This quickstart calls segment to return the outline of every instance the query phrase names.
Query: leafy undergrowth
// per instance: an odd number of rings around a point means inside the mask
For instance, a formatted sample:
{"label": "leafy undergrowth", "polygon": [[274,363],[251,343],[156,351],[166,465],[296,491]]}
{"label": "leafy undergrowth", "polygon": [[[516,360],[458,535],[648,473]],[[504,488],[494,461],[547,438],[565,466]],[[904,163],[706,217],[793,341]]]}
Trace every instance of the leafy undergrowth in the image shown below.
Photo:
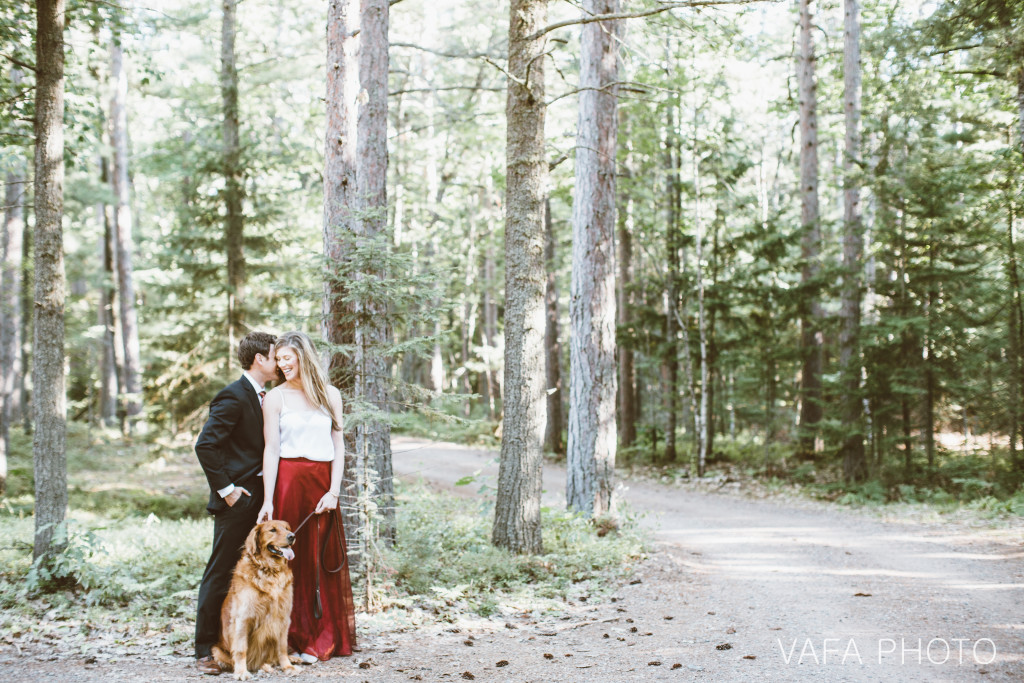
{"label": "leafy undergrowth", "polygon": [[[153,514],[112,518],[74,509],[67,523],[57,531],[66,547],[53,564],[44,568],[31,565],[33,519],[25,514],[0,513],[0,644],[23,650],[108,660],[144,652],[183,656],[191,653],[197,592],[213,533],[210,519],[163,519]],[[584,601],[598,601],[643,556],[646,540],[627,517],[617,529],[610,523],[596,525],[575,515],[549,510],[543,512],[544,555],[520,558],[496,549],[489,542],[491,514],[480,503],[429,492],[420,485],[399,490],[398,548],[382,557],[370,592],[382,612],[360,615],[360,628],[378,631],[412,628],[425,624],[494,619],[513,613],[556,614]],[[357,581],[357,595],[366,585]]]}
{"label": "leafy undergrowth", "polygon": [[[629,467],[631,475],[713,492],[729,492],[753,498],[782,498],[790,502],[817,501],[871,511],[886,517],[936,521],[958,520],[969,523],[1020,524],[1024,515],[1024,487],[1020,483],[1021,474],[1006,452],[966,453],[939,450],[935,464],[930,466],[917,456],[908,467],[902,462],[873,466],[870,480],[854,484],[844,483],[840,463],[824,457],[814,462],[800,461],[778,443],[767,450],[759,444],[721,439],[716,442],[714,458],[709,458],[704,478],[696,478],[691,464],[656,465],[635,457]],[[679,459],[688,464],[692,459],[683,454]]]}
{"label": "leafy undergrowth", "polygon": [[421,485],[400,487],[397,512],[398,540],[396,549],[387,553],[383,562],[389,567],[377,597],[385,609],[370,622],[401,627],[433,622],[457,622],[468,619],[503,619],[511,615],[531,614],[536,617],[560,613],[583,603],[591,604],[603,600],[644,556],[650,540],[627,511],[621,511],[617,520],[590,520],[563,510],[542,508],[543,554],[516,556],[490,544],[493,499],[474,500],[430,492]]}

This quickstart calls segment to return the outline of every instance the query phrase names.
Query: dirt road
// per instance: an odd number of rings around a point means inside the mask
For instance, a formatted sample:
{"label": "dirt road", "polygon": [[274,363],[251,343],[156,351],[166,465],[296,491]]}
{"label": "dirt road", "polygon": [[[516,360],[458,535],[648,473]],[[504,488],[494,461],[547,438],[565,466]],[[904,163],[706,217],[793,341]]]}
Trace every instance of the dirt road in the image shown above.
{"label": "dirt road", "polygon": [[[601,638],[596,645],[610,677],[590,680],[675,680],[681,672],[662,669],[678,662],[691,680],[842,680],[901,681],[1024,680],[1024,532],[1021,527],[999,531],[885,523],[846,511],[811,505],[807,509],[628,481],[621,497],[654,529],[659,551],[640,585],[624,587],[621,602],[653,635],[631,647],[615,648],[615,640]],[[474,472],[497,477],[496,454],[450,445],[433,445],[406,439],[395,443],[395,473],[449,487],[460,477]],[[544,474],[545,504],[564,506],[564,469],[547,465]],[[662,667],[645,666],[650,661],[662,661]],[[456,488],[470,494],[474,486]]]}
{"label": "dirt road", "polygon": [[[900,681],[1024,681],[1024,523],[998,529],[960,524],[889,523],[823,504],[763,501],[627,480],[621,496],[655,532],[656,551],[605,605],[568,602],[566,616],[539,623],[526,615],[405,629],[376,629],[359,614],[360,653],[304,668],[296,678],[260,673],[257,681],[326,679],[376,683],[477,681],[623,683],[627,681]],[[37,650],[22,652],[0,647],[0,681],[201,681],[189,656],[138,647],[119,657],[77,659]],[[465,496],[477,495],[478,486],[453,486],[458,479],[476,473],[497,479],[496,453],[399,437],[394,443],[396,476],[410,481],[418,478]],[[548,465],[544,472],[544,502],[552,506],[564,506],[564,469]]]}

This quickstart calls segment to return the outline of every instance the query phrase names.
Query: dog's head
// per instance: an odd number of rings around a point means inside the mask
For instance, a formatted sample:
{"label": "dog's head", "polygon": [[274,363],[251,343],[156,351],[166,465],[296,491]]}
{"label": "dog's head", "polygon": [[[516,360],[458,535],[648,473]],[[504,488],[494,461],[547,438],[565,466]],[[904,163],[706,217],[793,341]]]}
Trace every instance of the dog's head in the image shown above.
{"label": "dog's head", "polygon": [[294,560],[294,552],[291,547],[295,540],[295,536],[291,531],[288,523],[281,520],[271,520],[255,526],[249,534],[245,543],[246,552],[250,555],[256,557],[261,557],[266,560]]}

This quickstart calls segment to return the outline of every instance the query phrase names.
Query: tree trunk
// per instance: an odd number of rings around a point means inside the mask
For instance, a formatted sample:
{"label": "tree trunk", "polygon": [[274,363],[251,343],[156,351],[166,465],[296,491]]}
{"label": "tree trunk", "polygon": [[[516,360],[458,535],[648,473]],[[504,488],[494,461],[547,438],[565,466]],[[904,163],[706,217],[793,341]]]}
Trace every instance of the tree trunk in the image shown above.
{"label": "tree trunk", "polygon": [[[936,385],[934,351],[934,321],[936,314],[934,308],[937,304],[939,293],[935,285],[930,283],[925,302],[926,337],[922,354],[924,358],[926,387],[925,408],[925,439],[927,463],[930,470],[935,466],[935,408],[938,389]],[[934,273],[936,244],[932,242],[929,246],[929,269]]]}
{"label": "tree trunk", "polygon": [[[357,128],[356,100],[359,88],[358,41],[359,14],[357,0],[332,0],[328,5],[327,32],[326,117],[324,172],[324,211],[323,244],[327,264],[322,305],[323,324],[322,335],[328,347],[328,372],[331,383],[339,388],[345,398],[345,412],[351,414],[355,372],[351,356],[341,348],[353,345],[355,317],[351,304],[344,301],[347,294],[346,284],[351,272],[351,250],[357,229],[353,208],[356,204],[357,168],[356,150]],[[360,518],[357,506],[359,495],[356,473],[356,443],[352,426],[346,432],[345,466],[340,504],[349,547],[359,548]]]}
{"label": "tree trunk", "polygon": [[[615,268],[617,107],[618,53],[618,20],[584,24],[581,33],[581,64],[573,216],[572,268],[570,311],[572,330],[570,338],[570,400],[567,457],[567,507],[595,517],[613,512],[614,467],[617,443],[616,406],[617,393]],[[584,15],[615,14],[619,9],[619,0],[583,0]]]}
{"label": "tree trunk", "polygon": [[[492,421],[501,420],[498,410],[501,399],[501,384],[498,379],[498,372],[503,369],[502,361],[497,344],[498,326],[498,299],[495,252],[496,220],[496,210],[501,205],[495,194],[495,189],[490,174],[486,174],[483,185],[479,192],[480,214],[486,221],[485,231],[486,241],[481,277],[484,284],[482,306],[482,344],[484,351],[485,374],[483,378],[488,410],[488,418]],[[487,167],[492,167],[488,160]]]}
{"label": "tree trunk", "polygon": [[1018,141],[1019,151],[1024,157],[1024,67],[1018,64],[1017,73],[1017,84],[1018,126]]}
{"label": "tree trunk", "polygon": [[843,443],[841,449],[845,479],[849,482],[858,482],[867,478],[868,473],[864,442],[863,412],[860,393],[861,362],[859,352],[862,260],[863,256],[862,222],[860,208],[860,182],[856,179],[857,163],[860,158],[860,64],[858,0],[845,0],[844,98],[845,120],[843,272],[841,305],[840,360],[842,391],[840,401],[842,408]]}
{"label": "tree trunk", "polygon": [[705,308],[704,235],[704,226],[701,211],[701,181],[699,164],[698,129],[698,111],[695,106],[694,113],[693,138],[693,178],[695,199],[694,208],[694,223],[696,239],[696,272],[699,344],[700,354],[700,403],[695,422],[695,434],[698,445],[697,473],[699,478],[704,476],[708,453],[710,401],[712,394],[712,378],[710,370],[708,349],[709,345],[708,324]]}
{"label": "tree trunk", "polygon": [[[0,329],[0,496],[6,491],[10,444],[9,431],[11,424],[18,420],[21,412],[20,379],[21,372],[22,264],[23,241],[25,227],[23,207],[26,183],[24,158],[17,157],[6,175],[3,228],[0,234]],[[22,79],[19,67],[12,67],[10,74],[12,89],[17,91]]]}
{"label": "tree trunk", "polygon": [[548,0],[511,0],[510,15],[507,99],[507,174],[505,252],[505,322],[504,421],[494,524],[492,535],[493,544],[516,553],[538,553],[542,550],[540,503],[543,441],[546,417],[543,334],[545,309],[544,219],[547,173],[544,139],[544,64],[545,36],[529,40],[529,36],[545,26]]}
{"label": "tree trunk", "polygon": [[[22,242],[24,230],[23,204],[25,188],[24,161],[17,159],[16,170],[6,174],[3,232],[1,236],[0,255],[2,259],[0,266],[0,496],[5,492],[8,469],[8,455],[10,447],[9,428],[18,418],[20,411],[20,383],[19,376],[22,372],[20,360],[21,334],[21,294]],[[16,86],[20,81],[20,71],[12,68],[12,81]]]}
{"label": "tree trunk", "polygon": [[[618,282],[618,295],[617,308],[619,331],[617,347],[619,367],[618,387],[619,397],[619,439],[622,448],[629,448],[636,443],[636,425],[638,412],[636,402],[637,391],[634,363],[632,320],[632,234],[633,230],[632,197],[628,192],[619,192],[620,200],[623,204],[618,213]],[[626,131],[624,138],[627,146],[626,159],[622,168],[623,177],[631,177],[631,149],[629,129],[624,125],[628,122],[624,110],[619,109],[620,124]],[[628,334],[628,340],[623,340]]]}
{"label": "tree trunk", "polygon": [[222,128],[222,165],[225,182],[224,196],[226,213],[224,230],[227,255],[227,323],[229,359],[233,358],[238,336],[244,334],[244,309],[246,272],[244,249],[244,219],[242,211],[244,188],[242,181],[241,154],[239,135],[238,83],[235,50],[237,0],[223,0],[220,85],[221,89],[223,121]]}
{"label": "tree trunk", "polygon": [[[477,306],[472,295],[474,291],[474,277],[478,264],[476,221],[474,216],[470,215],[467,220],[467,231],[465,249],[467,254],[466,267],[464,278],[463,311],[461,325],[461,374],[462,392],[468,395],[473,393],[473,389],[469,371],[472,355],[471,348],[476,332],[476,326]],[[464,407],[464,417],[470,418],[472,409],[472,402],[467,398]]]}
{"label": "tree trunk", "polygon": [[[100,420],[105,426],[112,427],[117,424],[119,382],[116,358],[115,314],[114,309],[116,294],[114,264],[114,237],[110,217],[109,207],[103,201],[96,206],[97,217],[104,230],[99,251],[103,265],[103,279],[100,289],[100,300],[98,314],[98,323],[102,329],[102,336],[100,342]],[[110,181],[109,175],[109,161],[104,155],[100,160],[101,185],[107,186]]]}
{"label": "tree trunk", "polygon": [[[357,122],[357,198],[359,210],[360,236],[364,248],[389,249],[391,242],[387,235],[387,202],[386,185],[388,160],[387,139],[388,52],[389,0],[362,0],[360,12],[359,79],[361,104]],[[355,333],[356,396],[374,408],[379,413],[361,425],[357,435],[357,452],[372,455],[376,474],[375,497],[378,509],[383,511],[378,534],[387,546],[393,545],[395,538],[394,493],[389,422],[387,417],[390,407],[390,363],[387,354],[391,339],[391,330],[386,301],[378,294],[371,294],[357,304],[357,325]],[[383,266],[377,266],[362,272],[361,277],[382,280],[387,276]]]}
{"label": "tree trunk", "polygon": [[[667,118],[664,160],[666,179],[665,195],[666,199],[666,246],[667,266],[664,307],[665,311],[666,329],[663,363],[663,401],[665,412],[665,444],[664,461],[673,463],[676,458],[676,441],[678,401],[679,331],[679,303],[678,288],[680,263],[677,236],[679,225],[679,184],[678,159],[675,153],[675,106],[670,104]],[[689,353],[688,346],[683,353]]]}
{"label": "tree trunk", "polygon": [[821,240],[818,205],[818,168],[815,57],[812,33],[813,29],[809,5],[812,0],[799,0],[800,18],[800,47],[798,63],[800,138],[800,174],[802,206],[801,217],[803,236],[801,243],[803,264],[800,283],[806,288],[801,314],[801,349],[803,357],[801,381],[800,451],[804,457],[814,457],[819,426],[822,417],[821,384],[823,344],[821,328],[822,314],[817,285],[819,279]]}
{"label": "tree trunk", "polygon": [[64,362],[64,320],[65,286],[62,224],[63,208],[64,154],[63,116],[64,110],[64,42],[65,0],[37,0],[35,119],[35,181],[34,280],[33,399],[34,429],[33,450],[35,490],[35,527],[33,561],[56,550],[54,539],[56,527],[64,521],[68,498],[66,478],[66,408]]}
{"label": "tree trunk", "polygon": [[132,432],[136,426],[141,427],[142,397],[140,348],[133,278],[133,222],[130,201],[128,172],[127,118],[126,114],[127,78],[123,64],[123,54],[116,37],[111,50],[111,78],[114,83],[114,93],[111,99],[111,140],[114,158],[113,179],[113,190],[115,199],[114,232],[117,245],[117,260],[119,297],[124,355],[125,387],[124,407],[127,432]]}
{"label": "tree trunk", "polygon": [[545,436],[545,451],[557,454],[564,454],[562,439],[562,411],[561,348],[559,332],[559,314],[556,270],[555,265],[555,241],[550,206],[550,197],[545,197],[545,238],[546,290],[545,361],[547,393],[547,414]]}

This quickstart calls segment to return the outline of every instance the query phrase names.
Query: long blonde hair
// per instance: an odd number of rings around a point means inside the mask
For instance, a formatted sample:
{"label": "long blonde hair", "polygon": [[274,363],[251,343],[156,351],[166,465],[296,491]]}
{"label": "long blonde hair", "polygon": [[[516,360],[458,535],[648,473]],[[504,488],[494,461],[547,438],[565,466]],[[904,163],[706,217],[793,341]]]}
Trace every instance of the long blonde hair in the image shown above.
{"label": "long blonde hair", "polygon": [[[309,336],[300,331],[291,331],[283,334],[278,337],[274,345],[275,350],[286,347],[292,348],[296,353],[298,358],[301,382],[304,395],[311,404],[331,417],[333,430],[341,432],[341,422],[330,404],[328,390],[329,385],[327,375],[321,364],[316,350]],[[283,377],[282,373],[278,369],[278,376]]]}

